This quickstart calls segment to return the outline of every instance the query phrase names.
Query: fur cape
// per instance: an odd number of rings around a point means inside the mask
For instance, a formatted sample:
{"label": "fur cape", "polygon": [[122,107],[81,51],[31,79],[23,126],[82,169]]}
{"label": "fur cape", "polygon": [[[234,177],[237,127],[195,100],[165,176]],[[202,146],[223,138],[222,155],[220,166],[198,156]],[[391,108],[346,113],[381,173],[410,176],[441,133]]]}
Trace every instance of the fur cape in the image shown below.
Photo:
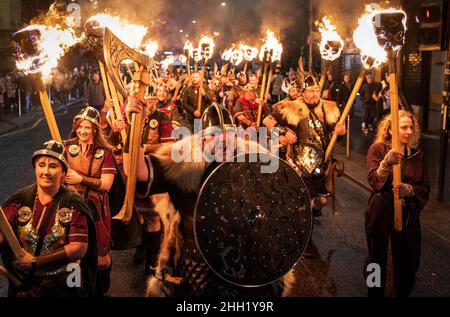
{"label": "fur cape", "polygon": [[[278,114],[279,118],[282,119],[286,123],[293,126],[297,126],[299,122],[307,118],[308,118],[310,110],[301,98],[293,101],[287,100],[278,103],[273,106],[274,111]],[[314,112],[318,118],[323,119],[324,117],[322,106],[325,111],[328,126],[329,125],[333,125],[339,120],[340,116],[340,112],[336,102],[330,101],[321,100],[318,106],[314,107]]]}
{"label": "fur cape", "polygon": [[[183,243],[183,239],[179,227],[182,219],[182,215],[174,206],[171,201],[168,193],[152,195],[152,200],[154,204],[155,210],[159,214],[163,224],[163,230],[164,234],[162,239],[155,276],[149,277],[146,296],[157,297],[173,296],[173,288],[177,282],[175,276],[173,280],[170,275],[174,274],[174,269],[170,263],[178,263],[181,257],[181,252]],[[210,163],[203,160],[187,162],[175,162],[172,157],[172,153],[173,147],[178,145],[185,146],[191,146],[191,155],[202,155],[201,151],[202,147],[195,147],[195,142],[201,142],[200,137],[196,135],[182,140],[175,143],[163,145],[153,156],[158,160],[162,167],[164,175],[168,181],[186,192],[197,193],[202,185],[203,176]],[[237,147],[241,153],[268,153],[268,150],[254,142],[237,137]],[[291,271],[285,275],[285,287],[283,295],[291,288],[286,285],[292,285],[286,281],[293,281],[293,275]]]}

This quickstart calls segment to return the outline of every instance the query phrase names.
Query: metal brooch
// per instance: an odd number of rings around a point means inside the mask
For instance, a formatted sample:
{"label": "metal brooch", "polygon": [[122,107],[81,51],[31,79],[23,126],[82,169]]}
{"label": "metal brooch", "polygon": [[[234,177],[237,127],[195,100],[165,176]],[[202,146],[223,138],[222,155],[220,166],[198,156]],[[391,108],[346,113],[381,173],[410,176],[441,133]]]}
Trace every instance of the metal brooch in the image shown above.
{"label": "metal brooch", "polygon": [[27,224],[30,220],[32,217],[33,213],[31,209],[27,206],[22,206],[18,211],[18,220],[21,225]]}
{"label": "metal brooch", "polygon": [[102,149],[98,149],[97,151],[96,149],[95,158],[98,159],[99,159],[104,156],[104,150]]}
{"label": "metal brooch", "polygon": [[70,155],[73,157],[77,156],[78,155],[80,151],[80,147],[79,146],[74,144],[75,145],[71,145],[68,150]]}
{"label": "metal brooch", "polygon": [[156,119],[152,119],[149,124],[150,126],[150,128],[155,129],[157,128],[159,124],[157,120]]}
{"label": "metal brooch", "polygon": [[66,226],[67,225],[69,224],[72,218],[72,214],[73,212],[71,209],[67,208],[62,208],[58,210],[57,214],[58,220],[61,224]]}

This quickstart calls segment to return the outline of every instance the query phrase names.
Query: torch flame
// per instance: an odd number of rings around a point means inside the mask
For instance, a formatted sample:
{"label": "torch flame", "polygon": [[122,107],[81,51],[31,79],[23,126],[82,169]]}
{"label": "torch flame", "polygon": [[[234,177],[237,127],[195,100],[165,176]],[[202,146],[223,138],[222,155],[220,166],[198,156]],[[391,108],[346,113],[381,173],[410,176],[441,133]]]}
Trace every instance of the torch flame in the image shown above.
{"label": "torch flame", "polygon": [[232,48],[226,49],[222,54],[222,59],[226,61],[230,61],[231,57],[232,57],[233,47]]}
{"label": "torch flame", "polygon": [[102,14],[98,14],[89,18],[87,22],[97,21],[100,27],[106,27],[110,29],[118,38],[131,48],[136,49],[140,47],[146,34],[148,30],[145,26],[133,24],[128,21],[117,16],[113,16],[108,14]]}
{"label": "torch flame", "polygon": [[175,57],[172,55],[170,55],[160,63],[161,67],[163,71],[163,72],[167,72],[169,66],[173,64],[175,61]]}
{"label": "torch flame", "polygon": [[249,62],[253,61],[258,55],[259,52],[258,49],[244,44],[240,44],[239,48],[243,53],[244,59]]}
{"label": "torch flame", "polygon": [[231,61],[231,62],[233,65],[237,66],[243,61],[244,57],[244,53],[240,48],[238,49],[235,48],[234,45],[232,47],[226,50],[222,53],[222,59],[226,61]]}
{"label": "torch flame", "polygon": [[261,61],[266,61],[271,62],[280,61],[283,49],[282,45],[281,44],[275,35],[271,30],[267,30],[265,42],[262,46],[259,53],[259,57]]}
{"label": "torch flame", "polygon": [[212,57],[215,46],[214,40],[212,37],[204,36],[200,39],[199,44],[199,48],[198,48],[200,52],[200,57],[206,59],[204,60],[208,60]]}
{"label": "torch flame", "polygon": [[324,16],[320,24],[317,20],[315,25],[318,25],[319,30],[321,34],[321,41],[319,45],[322,58],[326,60],[332,61],[336,59],[341,55],[344,45],[344,41],[337,32],[335,27],[327,16]]}
{"label": "torch flame", "polygon": [[[406,15],[404,11],[397,9],[389,8],[391,9],[382,9],[367,5],[365,14],[359,20],[359,24],[355,31],[354,30],[353,39],[355,44],[361,51],[361,58],[363,65],[367,68],[375,68],[387,61],[387,53],[385,49],[386,47],[381,46],[375,31],[375,16],[380,14],[399,13],[404,14],[403,26],[406,31]],[[401,46],[391,47],[394,51],[399,50]]]}
{"label": "torch flame", "polygon": [[141,46],[141,51],[147,55],[152,58],[154,58],[158,50],[158,44],[156,41],[150,40],[149,40]]}
{"label": "torch flame", "polygon": [[35,36],[32,40],[34,50],[33,54],[26,54],[22,51],[16,55],[16,64],[17,68],[27,74],[32,74],[41,73],[44,79],[49,76],[53,68],[57,67],[58,61],[68,50],[72,46],[79,42],[84,38],[75,36],[75,31],[71,28],[66,27],[59,25],[54,26],[44,25],[31,25],[15,33],[15,37],[21,33],[28,34]]}
{"label": "torch flame", "polygon": [[188,40],[185,42],[184,49],[183,47],[185,54],[186,58],[188,58],[188,57],[192,59],[193,57],[193,47],[192,43]]}

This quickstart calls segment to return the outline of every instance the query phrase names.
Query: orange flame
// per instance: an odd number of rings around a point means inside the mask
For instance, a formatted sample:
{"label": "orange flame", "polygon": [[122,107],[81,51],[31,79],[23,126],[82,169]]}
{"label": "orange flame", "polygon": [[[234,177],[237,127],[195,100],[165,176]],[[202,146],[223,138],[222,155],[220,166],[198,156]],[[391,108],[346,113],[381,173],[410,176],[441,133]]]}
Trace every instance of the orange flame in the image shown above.
{"label": "orange flame", "polygon": [[141,25],[133,24],[128,21],[117,16],[113,16],[108,14],[102,14],[98,14],[89,18],[87,22],[95,21],[99,23],[99,27],[106,27],[110,29],[119,39],[130,47],[134,49],[138,48],[142,45],[144,37],[147,33],[148,29]]}
{"label": "orange flame", "polygon": [[283,48],[277,37],[275,35],[271,30],[267,30],[265,42],[262,46],[259,53],[259,57],[261,61],[266,62],[271,62],[280,61],[283,49]]}
{"label": "orange flame", "polygon": [[161,67],[164,72],[166,72],[167,71],[169,66],[173,64],[175,61],[175,57],[172,55],[168,56],[167,57],[167,58],[160,62]]}
{"label": "orange flame", "polygon": [[188,39],[185,43],[184,48],[185,54],[186,52],[186,57],[188,57],[192,58],[193,56],[193,46],[192,44]]}
{"label": "orange flame", "polygon": [[34,49],[35,53],[29,57],[22,53],[18,56],[16,56],[16,64],[17,68],[27,74],[32,74],[41,73],[44,79],[49,76],[53,68],[56,68],[59,60],[68,50],[72,46],[81,41],[83,37],[77,37],[74,30],[66,26],[56,25],[57,26],[43,25],[30,25],[25,28],[17,32],[16,34],[23,32],[39,32],[34,40]]}
{"label": "orange flame", "polygon": [[243,61],[244,57],[244,52],[240,49],[236,49],[233,44],[233,46],[229,49],[225,50],[222,55],[222,59],[226,61],[230,61],[233,65],[237,66]]}
{"label": "orange flame", "polygon": [[[361,58],[363,65],[367,68],[376,68],[387,61],[387,53],[384,47],[380,46],[377,37],[374,24],[376,15],[386,13],[403,13],[405,17],[402,22],[405,30],[406,30],[406,16],[405,12],[399,9],[390,8],[388,9],[382,9],[378,7],[367,5],[366,7],[365,14],[359,20],[359,25],[355,30],[353,36],[353,40],[355,44],[361,51]],[[393,47],[393,50],[396,51],[402,47],[401,46]]]}
{"label": "orange flame", "polygon": [[321,34],[321,41],[319,45],[320,50],[322,58],[326,60],[332,61],[336,59],[341,55],[344,45],[344,41],[337,32],[335,27],[327,16],[324,16],[320,24],[317,20],[315,25],[317,25]]}
{"label": "orange flame", "polygon": [[154,58],[158,50],[158,42],[151,40],[149,40],[141,46],[141,52],[145,53],[147,55],[152,58]]}
{"label": "orange flame", "polygon": [[243,52],[243,56],[245,60],[250,62],[254,60],[258,55],[259,52],[258,49],[244,44],[240,44],[239,49]]}
{"label": "orange flame", "polygon": [[200,52],[201,58],[205,59],[205,61],[211,59],[215,46],[214,40],[212,37],[204,36],[200,39],[199,44],[199,48],[198,48]]}

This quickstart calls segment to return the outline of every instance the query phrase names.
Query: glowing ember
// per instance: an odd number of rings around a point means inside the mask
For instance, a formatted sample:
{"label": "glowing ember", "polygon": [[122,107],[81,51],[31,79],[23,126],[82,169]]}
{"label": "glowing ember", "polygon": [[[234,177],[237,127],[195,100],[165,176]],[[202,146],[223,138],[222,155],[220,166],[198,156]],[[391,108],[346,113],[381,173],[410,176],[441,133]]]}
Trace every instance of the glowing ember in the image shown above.
{"label": "glowing ember", "polygon": [[283,49],[282,45],[271,30],[267,30],[267,32],[265,42],[262,46],[259,53],[259,57],[261,61],[271,62],[280,61]]}
{"label": "glowing ember", "polygon": [[244,44],[240,44],[239,49],[243,52],[243,56],[246,61],[250,62],[254,60],[258,55],[259,52],[258,49]]}
{"label": "glowing ember", "polygon": [[211,37],[204,36],[200,39],[199,44],[199,49],[201,56],[205,61],[210,59],[212,57],[215,46],[214,39]]}
{"label": "glowing ember", "polygon": [[146,34],[148,30],[146,27],[139,25],[133,24],[126,20],[116,16],[112,16],[107,14],[99,14],[89,18],[87,22],[97,21],[100,27],[106,27],[110,29],[117,37],[131,48],[136,49],[140,47]]}
{"label": "glowing ember", "polygon": [[322,58],[326,60],[332,61],[338,58],[341,54],[344,46],[344,42],[337,32],[335,26],[331,22],[327,16],[324,16],[320,24],[317,20],[315,25],[318,25],[319,30],[321,34],[321,41],[319,45]]}
{"label": "glowing ember", "polygon": [[[404,42],[404,30],[406,30],[406,15],[404,11],[397,9],[382,9],[372,6],[366,6],[366,13],[359,20],[359,24],[355,31],[354,30],[353,39],[355,44],[361,51],[361,59],[363,64],[366,68],[377,67],[387,61],[387,53],[386,48],[390,48],[396,51],[400,49]],[[402,26],[401,24],[402,31],[397,33],[399,38],[397,41],[389,41],[385,36],[383,32],[377,32],[377,29],[383,21],[380,21],[381,17],[380,15],[398,14],[403,15]]]}

